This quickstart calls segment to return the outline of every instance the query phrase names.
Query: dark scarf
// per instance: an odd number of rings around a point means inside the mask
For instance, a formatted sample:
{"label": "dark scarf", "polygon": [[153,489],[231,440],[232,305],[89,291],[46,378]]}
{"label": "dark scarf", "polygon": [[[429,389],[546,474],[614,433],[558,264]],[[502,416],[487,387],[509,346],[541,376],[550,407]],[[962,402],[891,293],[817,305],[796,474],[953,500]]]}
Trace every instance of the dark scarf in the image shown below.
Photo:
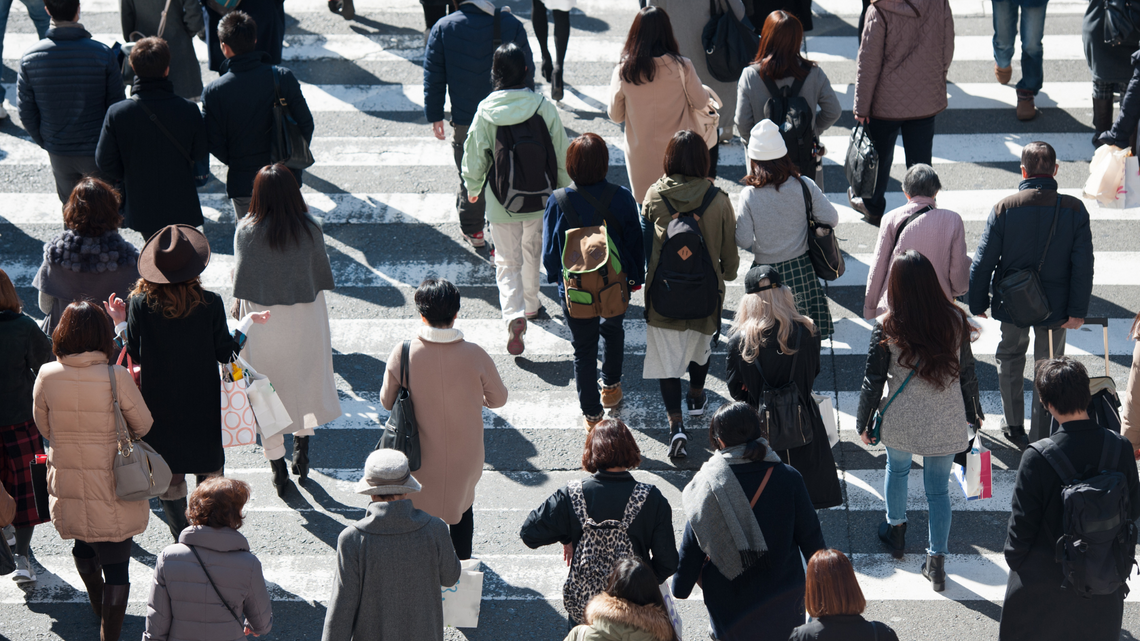
{"label": "dark scarf", "polygon": [[138,253],[135,247],[123,239],[117,231],[110,231],[97,238],[79,236],[72,230],[65,230],[44,245],[44,258],[46,262],[80,273],[100,273],[117,271],[121,266],[136,265]]}

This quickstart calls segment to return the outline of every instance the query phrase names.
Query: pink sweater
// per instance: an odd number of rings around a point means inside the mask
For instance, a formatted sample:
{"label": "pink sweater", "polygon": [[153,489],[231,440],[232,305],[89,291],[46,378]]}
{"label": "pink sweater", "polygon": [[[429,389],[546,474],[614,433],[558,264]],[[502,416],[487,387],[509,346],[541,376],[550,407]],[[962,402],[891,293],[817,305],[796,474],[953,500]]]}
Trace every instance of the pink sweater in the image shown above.
{"label": "pink sweater", "polygon": [[971,260],[967,253],[962,218],[953,211],[935,208],[925,213],[906,226],[893,252],[889,251],[896,238],[896,231],[906,218],[921,208],[928,206],[937,207],[933,198],[919,196],[913,198],[905,205],[886,214],[882,220],[874,257],[869,270],[864,306],[864,318],[873,319],[887,311],[887,287],[890,264],[894,257],[913,249],[927,257],[935,268],[943,290],[950,299],[968,292]]}

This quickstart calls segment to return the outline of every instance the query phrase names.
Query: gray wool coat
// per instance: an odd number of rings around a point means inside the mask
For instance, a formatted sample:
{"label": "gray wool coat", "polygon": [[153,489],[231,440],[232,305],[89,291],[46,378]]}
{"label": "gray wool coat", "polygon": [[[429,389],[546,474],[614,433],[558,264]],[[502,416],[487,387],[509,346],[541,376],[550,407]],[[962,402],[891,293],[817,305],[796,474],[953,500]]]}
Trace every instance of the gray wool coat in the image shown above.
{"label": "gray wool coat", "polygon": [[332,594],[327,611],[322,641],[443,641],[443,622],[441,588],[454,585],[460,577],[461,567],[452,545],[447,525],[440,519],[414,508],[411,500],[369,503],[365,517],[345,529],[338,538],[337,563]]}
{"label": "gray wool coat", "polygon": [[211,586],[205,572],[188,545],[194,545],[213,581],[229,606],[258,635],[265,636],[272,628],[271,605],[260,562],[249,550],[249,543],[242,534],[230,528],[215,528],[204,526],[191,526],[182,531],[178,543],[165,548],[157,560],[147,606],[146,626],[142,641],[244,641],[243,627],[224,606]]}
{"label": "gray wool coat", "polygon": [[[198,0],[171,0],[165,27],[161,37],[168,42],[171,58],[169,79],[173,82],[175,94],[186,99],[201,97],[203,87],[200,65],[193,47],[193,39],[198,32],[204,30],[202,10]],[[157,36],[162,12],[168,0],[120,0],[120,11],[123,36],[127,41],[131,41],[131,33],[136,31],[146,36]]]}

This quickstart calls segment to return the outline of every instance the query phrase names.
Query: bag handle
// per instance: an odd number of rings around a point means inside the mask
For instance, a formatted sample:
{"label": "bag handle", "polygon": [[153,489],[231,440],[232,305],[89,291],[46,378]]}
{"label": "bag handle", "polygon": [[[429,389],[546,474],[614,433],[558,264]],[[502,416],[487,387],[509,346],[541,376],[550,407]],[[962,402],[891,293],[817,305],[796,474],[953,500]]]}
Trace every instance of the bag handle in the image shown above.
{"label": "bag handle", "polygon": [[1045,261],[1050,244],[1055,232],[1061,204],[1061,197],[1058,195],[1053,218],[1049,234],[1040,260],[1037,266],[1036,271],[1039,275]]}
{"label": "bag handle", "polygon": [[775,466],[769,467],[758,489],[750,501],[750,507],[754,509],[758,500],[769,481]]}
{"label": "bag handle", "polygon": [[278,73],[279,75],[278,67],[275,65],[271,67],[274,86],[275,101],[284,107],[288,107],[288,103],[280,94],[279,80]]}
{"label": "bag handle", "polygon": [[199,554],[194,546],[184,543],[193,553],[212,587],[219,598],[222,604],[244,631],[245,624],[237,615],[227,602],[214,582]]}
{"label": "bag handle", "polygon": [[153,124],[170,140],[178,151],[192,167],[194,162],[191,156],[174,136],[158,119],[151,109],[140,99],[138,95],[131,95],[132,100],[144,110]]}
{"label": "bag handle", "polygon": [[168,12],[171,4],[171,0],[166,0],[165,6],[161,14],[160,22],[156,36],[162,39],[166,24]]}
{"label": "bag handle", "polygon": [[[111,390],[113,410],[115,416],[117,449],[120,455],[128,457],[133,453],[133,446],[131,436],[122,413],[117,395],[117,382],[114,367],[108,363],[108,369],[111,386]],[[124,449],[124,440],[126,444]]]}
{"label": "bag handle", "polygon": [[795,176],[800,185],[803,195],[809,231],[810,232],[813,224],[818,224],[814,217],[814,210],[810,192],[808,187],[802,176]]}
{"label": "bag handle", "polygon": [[905,227],[918,218],[929,211],[933,210],[933,207],[928,205],[907,217],[895,232],[895,234],[890,254],[888,256],[893,255],[894,250],[897,246],[898,241]]}
{"label": "bag handle", "polygon": [[409,367],[408,363],[410,356],[410,340],[403,341],[401,356],[401,386],[410,392],[409,381]]}

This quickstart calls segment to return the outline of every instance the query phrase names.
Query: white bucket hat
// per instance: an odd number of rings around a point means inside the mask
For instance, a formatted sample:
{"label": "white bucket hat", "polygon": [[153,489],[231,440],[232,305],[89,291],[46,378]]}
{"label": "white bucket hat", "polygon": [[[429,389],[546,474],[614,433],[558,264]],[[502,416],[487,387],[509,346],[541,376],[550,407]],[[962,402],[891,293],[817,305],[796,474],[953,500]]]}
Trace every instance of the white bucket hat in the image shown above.
{"label": "white bucket hat", "polygon": [[411,475],[406,455],[398,450],[390,449],[381,449],[371,452],[366,460],[361,480],[357,482],[354,488],[356,493],[366,495],[398,495],[419,492],[422,488],[421,484]]}
{"label": "white bucket hat", "polygon": [[768,119],[763,119],[751,129],[747,153],[749,159],[760,161],[765,161],[778,159],[787,155],[787,148],[779,130],[775,123]]}

